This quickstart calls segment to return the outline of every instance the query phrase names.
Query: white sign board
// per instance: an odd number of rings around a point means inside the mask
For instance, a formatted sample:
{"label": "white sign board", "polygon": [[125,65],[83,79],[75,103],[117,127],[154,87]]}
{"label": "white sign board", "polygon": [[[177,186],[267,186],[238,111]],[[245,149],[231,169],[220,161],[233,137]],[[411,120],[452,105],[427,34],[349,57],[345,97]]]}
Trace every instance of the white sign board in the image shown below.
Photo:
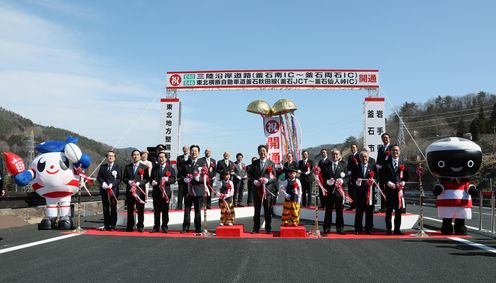
{"label": "white sign board", "polygon": [[166,85],[167,90],[201,90],[236,89],[375,89],[379,88],[379,74],[378,70],[330,70],[238,70],[216,71],[207,71],[167,72]]}
{"label": "white sign board", "polygon": [[276,164],[280,164],[282,155],[283,146],[283,142],[281,138],[281,117],[264,117],[264,129],[265,135],[267,139],[268,153],[268,158]]}
{"label": "white sign board", "polygon": [[176,162],[179,150],[180,122],[181,113],[181,105],[179,99],[175,98],[161,98],[160,131],[161,141],[165,146],[165,150],[172,164],[175,164]]}
{"label": "white sign board", "polygon": [[366,97],[364,103],[364,146],[370,149],[370,157],[377,159],[377,150],[380,145],[382,145],[381,135],[386,131],[385,119],[384,110],[385,102],[384,98],[376,97]]}

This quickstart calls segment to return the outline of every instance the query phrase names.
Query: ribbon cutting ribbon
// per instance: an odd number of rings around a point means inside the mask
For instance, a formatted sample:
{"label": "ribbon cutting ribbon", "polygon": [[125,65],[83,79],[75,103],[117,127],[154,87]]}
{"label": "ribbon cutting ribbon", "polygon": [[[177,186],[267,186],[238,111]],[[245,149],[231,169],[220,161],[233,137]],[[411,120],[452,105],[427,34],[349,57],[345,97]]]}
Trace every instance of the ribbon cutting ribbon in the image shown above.
{"label": "ribbon cutting ribbon", "polygon": [[113,191],[111,188],[107,188],[106,191],[107,191],[107,195],[109,200],[109,202],[115,202],[115,204],[116,204],[118,200]]}
{"label": "ribbon cutting ribbon", "polygon": [[145,204],[145,201],[142,200],[136,192],[136,188],[138,188],[144,195],[144,191],[136,184],[138,183],[133,182],[133,184],[131,186],[130,191],[132,195],[136,200],[137,202],[141,204]]}
{"label": "ribbon cutting ribbon", "polygon": [[317,180],[317,183],[322,192],[323,196],[327,196],[327,191],[323,185],[324,181],[321,175],[314,172],[315,179]]}
{"label": "ribbon cutting ribbon", "polygon": [[338,182],[335,183],[335,188],[343,199],[343,205],[346,201],[348,203],[352,203],[353,201],[353,200],[347,193],[344,189],[342,183]]}
{"label": "ribbon cutting ribbon", "polygon": [[371,178],[367,179],[360,178],[356,179],[361,182],[364,181],[372,181],[367,187],[367,203],[368,205],[372,205],[372,201],[371,194],[372,185],[376,185],[375,186],[381,194],[383,197],[385,201],[386,199],[386,197],[384,193],[380,187],[375,181],[375,180]]}
{"label": "ribbon cutting ribbon", "polygon": [[165,183],[166,183],[164,179],[161,179],[161,181],[159,185],[159,187],[161,190],[162,194],[162,198],[165,198],[166,200],[167,205],[169,202],[169,198],[166,192],[165,187]]}
{"label": "ribbon cutting ribbon", "polygon": [[80,177],[79,183],[79,187],[82,188],[84,188],[87,193],[88,193],[91,198],[92,196],[89,190],[86,185],[86,182],[88,182],[91,187],[93,184],[93,180],[95,180],[95,178],[92,178],[86,175],[81,167],[79,167],[74,169],[74,173],[78,176]]}

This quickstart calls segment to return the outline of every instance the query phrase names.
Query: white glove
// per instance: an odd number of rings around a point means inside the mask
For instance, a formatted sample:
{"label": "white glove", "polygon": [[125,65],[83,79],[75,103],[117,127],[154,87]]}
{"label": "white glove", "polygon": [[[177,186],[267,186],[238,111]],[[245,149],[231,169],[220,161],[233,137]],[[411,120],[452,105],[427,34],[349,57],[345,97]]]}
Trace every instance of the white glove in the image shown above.
{"label": "white glove", "polygon": [[186,177],[183,179],[185,183],[189,184],[191,181],[191,179],[187,177]]}
{"label": "white glove", "polygon": [[130,180],[129,179],[128,184],[132,186],[134,183],[134,181],[133,180]]}
{"label": "white glove", "polygon": [[194,177],[195,181],[199,182],[200,180],[200,176],[199,175]]}
{"label": "white glove", "polygon": [[355,184],[357,185],[355,186],[361,186],[362,182],[361,180],[356,180]]}
{"label": "white glove", "polygon": [[383,168],[382,167],[381,165],[377,164],[376,163],[376,168],[379,169]]}
{"label": "white glove", "polygon": [[403,187],[405,186],[405,182],[403,181],[399,183],[401,184],[400,185]]}
{"label": "white glove", "polygon": [[239,176],[237,176],[235,177],[239,180],[241,180],[241,177]]}
{"label": "white glove", "polygon": [[287,192],[283,192],[285,193],[285,199],[288,200],[291,198],[291,195],[286,193]]}
{"label": "white glove", "polygon": [[265,185],[268,183],[268,179],[264,177],[262,178],[261,179],[262,183]]}
{"label": "white glove", "polygon": [[336,181],[337,186],[338,185],[342,185],[343,183],[343,179],[342,178],[338,178]]}
{"label": "white glove", "polygon": [[296,171],[300,174],[301,174],[301,170]]}
{"label": "white glove", "polygon": [[307,171],[306,173],[305,171],[305,175],[308,175],[312,173],[311,171]]}
{"label": "white glove", "polygon": [[168,181],[168,177],[165,176],[160,179],[164,182],[167,182]]}
{"label": "white glove", "polygon": [[388,180],[387,185],[388,187],[392,189],[396,188],[396,186],[393,182],[389,181]]}
{"label": "white glove", "polygon": [[331,186],[334,185],[335,181],[332,177],[331,179],[330,179],[326,181],[327,185]]}
{"label": "white glove", "polygon": [[111,182],[108,186],[108,189],[112,189],[113,186]]}
{"label": "white glove", "polygon": [[107,183],[105,182],[103,182],[102,187],[103,189],[107,189],[108,187]]}
{"label": "white glove", "polygon": [[156,180],[152,180],[151,184],[153,185],[151,186],[156,186],[158,184]]}
{"label": "white glove", "polygon": [[258,180],[254,180],[254,185],[258,187],[260,186],[260,182]]}

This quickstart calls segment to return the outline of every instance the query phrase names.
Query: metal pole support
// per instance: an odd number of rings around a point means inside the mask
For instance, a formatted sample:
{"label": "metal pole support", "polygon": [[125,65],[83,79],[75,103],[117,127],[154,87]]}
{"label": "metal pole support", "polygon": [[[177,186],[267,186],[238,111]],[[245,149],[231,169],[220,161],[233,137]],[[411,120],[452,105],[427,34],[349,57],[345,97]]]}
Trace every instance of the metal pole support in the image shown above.
{"label": "metal pole support", "polygon": [[482,231],[482,225],[483,209],[483,193],[482,190],[479,194],[479,231]]}
{"label": "metal pole support", "polygon": [[496,192],[492,191],[491,196],[491,233],[495,234],[495,201],[496,203],[495,193]]}

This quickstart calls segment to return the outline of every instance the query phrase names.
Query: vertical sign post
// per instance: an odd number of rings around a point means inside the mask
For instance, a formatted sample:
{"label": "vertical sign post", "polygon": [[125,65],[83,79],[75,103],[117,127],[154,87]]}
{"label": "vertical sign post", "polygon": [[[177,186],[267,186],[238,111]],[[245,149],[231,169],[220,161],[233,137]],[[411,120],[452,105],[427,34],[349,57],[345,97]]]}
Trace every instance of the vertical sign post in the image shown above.
{"label": "vertical sign post", "polygon": [[161,142],[165,145],[165,150],[170,160],[171,164],[175,164],[179,150],[179,138],[180,128],[181,106],[180,102],[178,98],[161,98],[160,131],[160,138]]}
{"label": "vertical sign post", "polygon": [[384,98],[378,97],[366,97],[364,103],[364,146],[370,149],[370,157],[376,159],[378,146],[382,145],[381,135],[386,131],[384,109],[385,102]]}

